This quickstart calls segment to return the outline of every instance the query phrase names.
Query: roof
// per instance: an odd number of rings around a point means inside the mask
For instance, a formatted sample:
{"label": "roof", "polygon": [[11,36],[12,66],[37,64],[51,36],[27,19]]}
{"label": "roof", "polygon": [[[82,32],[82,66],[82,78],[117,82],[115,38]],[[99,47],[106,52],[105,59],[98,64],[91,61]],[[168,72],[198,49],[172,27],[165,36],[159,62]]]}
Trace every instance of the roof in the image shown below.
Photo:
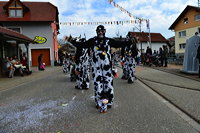
{"label": "roof", "polygon": [[6,11],[9,6],[13,1],[17,1],[23,8],[25,11],[29,11],[29,9],[19,0],[8,0],[10,1],[6,3],[3,7]]}
{"label": "roof", "polygon": [[[138,37],[138,40],[144,42],[149,42],[149,33],[145,32],[130,32],[127,34],[133,36]],[[150,33],[151,38],[151,42],[162,42],[166,43],[168,41],[164,38],[166,37],[164,37],[159,33]]]}
{"label": "roof", "polygon": [[182,19],[181,18],[185,17],[184,16],[189,10],[194,9],[198,12],[200,12],[200,7],[197,7],[188,5],[182,12],[174,22],[169,28],[169,30],[173,30],[178,22]]}
{"label": "roof", "polygon": [[26,36],[15,31],[8,29],[4,27],[0,26],[0,37],[3,36],[5,38],[12,38],[13,40],[17,40],[21,42],[24,42],[35,43],[33,40]]}
{"label": "roof", "polygon": [[[0,1],[0,21],[49,21],[53,22],[54,21],[58,22],[58,11],[57,7],[48,2],[20,2],[23,4],[22,6],[30,10],[25,13],[23,18],[9,18],[7,15],[7,11],[4,9],[6,6],[7,8],[10,1]],[[19,1],[21,0],[17,0]]]}
{"label": "roof", "polygon": [[168,38],[169,41],[175,41],[175,36]]}

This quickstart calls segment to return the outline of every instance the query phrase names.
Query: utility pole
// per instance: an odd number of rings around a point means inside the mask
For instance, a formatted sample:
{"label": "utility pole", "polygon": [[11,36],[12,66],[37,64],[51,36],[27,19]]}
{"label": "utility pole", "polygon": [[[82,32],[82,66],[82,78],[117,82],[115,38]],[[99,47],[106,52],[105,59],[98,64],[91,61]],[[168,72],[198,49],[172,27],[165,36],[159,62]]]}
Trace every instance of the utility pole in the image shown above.
{"label": "utility pole", "polygon": [[149,43],[151,49],[152,47],[151,43],[151,39],[150,26],[150,20],[148,18],[147,23],[147,27],[149,31],[149,35],[148,39],[149,37]]}

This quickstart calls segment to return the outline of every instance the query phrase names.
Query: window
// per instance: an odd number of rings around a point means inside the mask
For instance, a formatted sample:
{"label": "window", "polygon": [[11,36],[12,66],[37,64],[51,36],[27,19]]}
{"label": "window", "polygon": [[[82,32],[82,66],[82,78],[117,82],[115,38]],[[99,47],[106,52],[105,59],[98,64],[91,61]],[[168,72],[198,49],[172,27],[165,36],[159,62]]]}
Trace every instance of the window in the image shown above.
{"label": "window", "polygon": [[181,43],[183,44],[179,44],[179,49],[185,49],[186,43]]}
{"label": "window", "polygon": [[22,17],[22,9],[11,9],[10,7],[9,14],[10,12],[9,16],[12,17]]}
{"label": "window", "polygon": [[21,32],[20,28],[9,28],[9,27],[7,28],[15,31],[21,33]]}
{"label": "window", "polygon": [[186,37],[186,31],[182,31],[180,32],[179,33],[179,37]]}
{"label": "window", "polygon": [[188,18],[185,18],[184,20],[184,24],[188,24]]}
{"label": "window", "polygon": [[9,17],[22,17],[23,15],[23,10],[21,6],[15,1],[10,5],[9,10]]}
{"label": "window", "polygon": [[200,14],[196,15],[195,16],[195,21],[199,21],[200,19]]}

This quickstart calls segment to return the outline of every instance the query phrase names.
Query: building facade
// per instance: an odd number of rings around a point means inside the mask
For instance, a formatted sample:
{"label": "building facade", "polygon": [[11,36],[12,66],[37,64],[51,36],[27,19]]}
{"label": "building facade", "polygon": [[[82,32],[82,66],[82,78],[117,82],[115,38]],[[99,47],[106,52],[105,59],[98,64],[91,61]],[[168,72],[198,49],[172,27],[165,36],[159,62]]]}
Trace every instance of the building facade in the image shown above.
{"label": "building facade", "polygon": [[149,47],[152,49],[153,52],[154,50],[158,51],[160,47],[164,47],[162,46],[164,45],[168,46],[168,41],[159,33],[155,33],[139,32],[129,32],[128,35],[137,37],[139,41],[137,48],[141,51],[143,52],[141,53],[145,53],[145,52],[148,46]]}
{"label": "building facade", "polygon": [[188,5],[178,17],[169,28],[169,29],[174,31],[175,33],[175,54],[178,56],[183,56],[185,51],[186,41],[188,39],[195,35],[196,32],[200,33],[200,7],[190,6]]}
{"label": "building facade", "polygon": [[[10,0],[6,2],[0,2],[0,25],[9,29],[15,30],[16,31],[32,39],[38,43],[36,44],[30,44],[29,47],[28,51],[29,55],[29,60],[30,66],[37,66],[38,64],[37,59],[40,54],[43,54],[43,61],[47,66],[51,66],[55,64],[53,63],[58,60],[58,44],[57,37],[59,28],[58,11],[57,7],[48,2],[23,2],[19,0]],[[23,46],[19,46],[18,50],[22,52],[19,55],[27,52],[25,47]]]}

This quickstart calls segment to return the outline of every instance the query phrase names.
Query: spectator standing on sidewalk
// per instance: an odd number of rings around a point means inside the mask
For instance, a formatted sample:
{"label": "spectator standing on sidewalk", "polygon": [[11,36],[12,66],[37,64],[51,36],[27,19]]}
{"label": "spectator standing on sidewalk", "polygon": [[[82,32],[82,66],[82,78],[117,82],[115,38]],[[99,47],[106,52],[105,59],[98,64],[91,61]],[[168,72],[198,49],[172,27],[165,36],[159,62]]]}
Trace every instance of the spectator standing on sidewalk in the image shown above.
{"label": "spectator standing on sidewalk", "polygon": [[138,52],[137,56],[137,60],[136,58],[137,62],[137,65],[140,65],[140,62],[141,58],[140,60],[141,54],[141,53],[139,49],[137,47],[137,54]]}
{"label": "spectator standing on sidewalk", "polygon": [[161,46],[159,49],[159,53],[158,53],[160,61],[161,61],[161,66],[163,66],[163,50]]}
{"label": "spectator standing on sidewalk", "polygon": [[164,67],[167,67],[168,60],[167,62],[168,58],[168,49],[166,45],[163,45],[163,55]]}

